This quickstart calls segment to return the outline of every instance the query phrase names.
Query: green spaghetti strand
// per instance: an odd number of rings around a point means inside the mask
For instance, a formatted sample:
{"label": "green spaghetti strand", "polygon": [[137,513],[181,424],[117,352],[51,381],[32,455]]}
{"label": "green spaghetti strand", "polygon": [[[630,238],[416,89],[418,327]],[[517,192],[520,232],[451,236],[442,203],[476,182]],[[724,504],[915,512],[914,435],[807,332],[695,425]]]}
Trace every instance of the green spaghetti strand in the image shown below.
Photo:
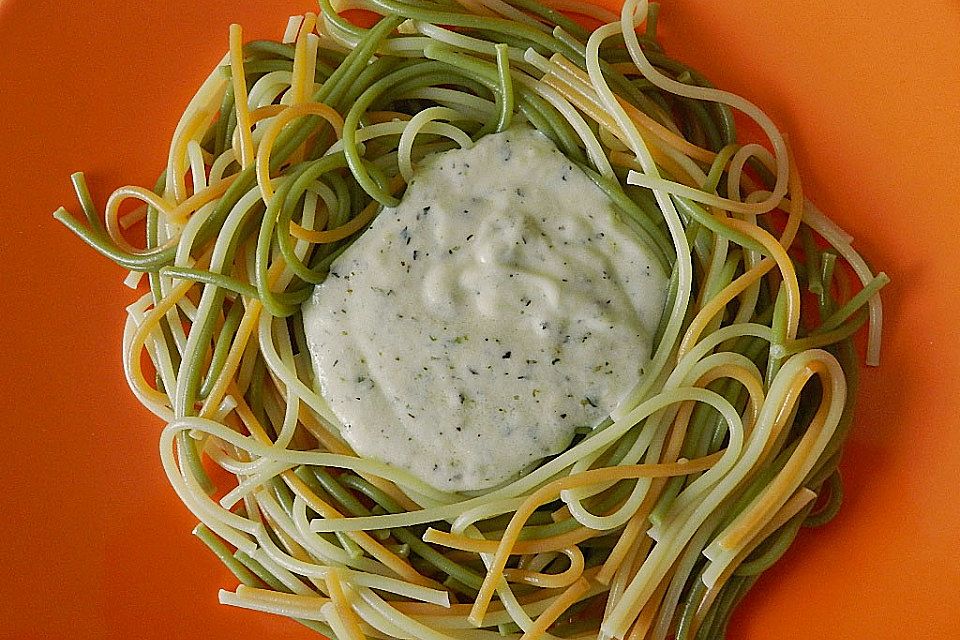
{"label": "green spaghetti strand", "polygon": [[288,61],[292,64],[295,56],[295,48],[293,45],[267,40],[256,40],[245,43],[243,46],[244,57],[256,60],[259,58],[268,60],[273,59],[280,59]]}
{"label": "green spaghetti strand", "polygon": [[813,528],[823,526],[832,520],[839,512],[843,499],[843,486],[839,470],[834,468],[828,477],[827,481],[828,489],[828,501],[822,506],[809,513],[802,523],[803,526]]}
{"label": "green spaghetti strand", "polygon": [[226,361],[233,337],[235,336],[243,315],[243,305],[235,300],[225,318],[216,341],[207,374],[201,385],[199,395],[203,398],[208,397],[215,381],[220,374]]}
{"label": "green spaghetti strand", "polygon": [[498,74],[500,82],[500,91],[499,93],[501,106],[499,119],[497,125],[497,131],[502,132],[509,128],[512,120],[514,105],[514,99],[513,86],[510,74],[510,67],[509,60],[507,56],[507,45],[501,43],[496,45],[496,58]]}
{"label": "green spaghetti strand", "polygon": [[234,557],[233,553],[225,543],[220,539],[205,525],[200,524],[193,531],[194,535],[205,544],[242,584],[253,587],[265,587],[267,583],[263,581],[245,565]]}
{"label": "green spaghetti strand", "polygon": [[236,126],[235,98],[232,83],[229,83],[221,100],[219,113],[222,114],[218,119],[215,126],[214,135],[214,146],[210,153],[218,157],[231,145],[233,132]]}
{"label": "green spaghetti strand", "polygon": [[398,70],[379,80],[360,95],[347,114],[344,120],[343,137],[343,148],[347,163],[354,178],[369,196],[387,207],[394,207],[399,204],[399,200],[384,190],[382,186],[375,183],[362,161],[356,138],[361,116],[379,96],[383,92],[391,86],[412,78],[416,78],[422,74],[446,69],[444,64],[436,62],[419,62]]}
{"label": "green spaghetti strand", "polygon": [[[585,159],[575,140],[575,135],[569,125],[546,101],[524,87],[518,85],[516,89],[519,101],[519,109],[535,127],[546,133],[569,158],[582,163]],[[492,90],[499,89],[498,74],[496,65],[473,57],[460,54],[440,45],[430,45],[423,51],[426,57],[446,62],[451,68],[466,70],[476,79],[482,82]]]}
{"label": "green spaghetti strand", "polygon": [[94,204],[87,185],[83,172],[76,172],[69,177],[73,185],[79,202],[86,218],[87,222],[93,230],[102,235],[106,235],[106,231],[101,220],[101,216]]}
{"label": "green spaghetti strand", "polygon": [[166,247],[136,255],[130,254],[118,249],[106,235],[88,227],[79,222],[65,208],[60,208],[54,214],[54,218],[60,222],[97,252],[124,268],[135,271],[156,271],[170,262],[174,254],[173,248]]}

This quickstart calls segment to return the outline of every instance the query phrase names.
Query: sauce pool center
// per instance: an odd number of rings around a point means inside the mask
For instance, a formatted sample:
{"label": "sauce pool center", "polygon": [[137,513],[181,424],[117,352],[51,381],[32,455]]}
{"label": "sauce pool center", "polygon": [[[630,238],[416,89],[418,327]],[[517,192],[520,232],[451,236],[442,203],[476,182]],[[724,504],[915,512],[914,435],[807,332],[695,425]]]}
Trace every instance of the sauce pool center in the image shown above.
{"label": "sauce pool center", "polygon": [[569,446],[578,428],[593,428],[605,420],[638,382],[651,354],[651,343],[665,303],[668,277],[647,247],[619,217],[607,195],[545,136],[527,127],[484,136],[473,147],[438,153],[421,161],[398,207],[384,209],[370,227],[331,266],[329,275],[303,307],[304,328],[320,392],[336,416],[342,436],[359,455],[401,468],[444,492],[487,490],[517,477],[522,471]]}

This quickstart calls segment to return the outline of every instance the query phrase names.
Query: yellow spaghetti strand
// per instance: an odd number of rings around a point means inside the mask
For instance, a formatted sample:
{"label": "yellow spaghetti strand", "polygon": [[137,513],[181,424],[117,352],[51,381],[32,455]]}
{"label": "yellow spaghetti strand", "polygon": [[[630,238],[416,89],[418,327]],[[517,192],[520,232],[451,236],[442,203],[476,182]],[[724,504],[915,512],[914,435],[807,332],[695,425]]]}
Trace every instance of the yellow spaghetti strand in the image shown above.
{"label": "yellow spaghetti strand", "polygon": [[[515,554],[533,554],[559,551],[569,546],[574,545],[603,533],[584,527],[580,527],[569,532],[546,538],[529,540],[519,540],[513,545],[512,550]],[[495,554],[500,544],[501,540],[481,540],[428,528],[424,534],[422,539],[426,542],[473,553]]]}
{"label": "yellow spaghetti strand", "polygon": [[[452,603],[448,608],[433,603],[410,601],[398,601],[390,603],[399,611],[407,615],[420,616],[458,618],[465,618],[472,605],[464,603]],[[544,602],[552,600],[560,596],[555,589],[539,589],[516,597],[517,602],[525,610],[537,605],[543,606]],[[589,582],[595,579],[598,567],[591,567],[583,572],[582,578]],[[499,601],[491,604],[490,613],[499,613],[505,610],[504,606]]]}
{"label": "yellow spaghetti strand", "polygon": [[[671,581],[674,572],[671,568],[660,581],[648,600],[640,610],[629,631],[624,640],[643,640],[648,637],[651,628],[655,620],[661,604]],[[642,559],[638,558],[638,566]]]}
{"label": "yellow spaghetti strand", "polygon": [[129,253],[137,255],[157,250],[155,249],[141,249],[133,246],[123,236],[121,223],[119,219],[119,209],[122,202],[128,199],[136,199],[156,209],[169,220],[173,219],[175,206],[164,198],[145,188],[134,186],[126,186],[115,190],[108,199],[104,211],[105,224],[111,238],[118,247]]}
{"label": "yellow spaghetti strand", "polygon": [[650,500],[646,499],[639,510],[628,521],[620,535],[618,540],[599,572],[596,579],[603,584],[609,584],[634,547],[643,543],[637,540],[646,530],[649,524],[647,519],[655,501],[651,498],[655,495],[651,491]]}
{"label": "yellow spaghetti strand", "polygon": [[147,382],[143,374],[140,358],[147,339],[157,328],[160,322],[166,315],[186,294],[197,283],[190,281],[184,281],[177,285],[148,312],[138,326],[131,342],[130,348],[125,352],[124,367],[128,377],[141,393],[145,395],[153,402],[164,405],[169,403],[169,396],[157,390]]}
{"label": "yellow spaghetti strand", "polygon": [[[695,145],[672,131],[655,120],[623,98],[618,96],[618,101],[635,124],[683,154],[705,163],[711,163],[717,155],[713,152]],[[589,87],[592,91],[592,84],[588,74],[561,54],[555,54],[549,59],[579,81],[584,88]]]}
{"label": "yellow spaghetti strand", "polygon": [[310,87],[312,87],[316,60],[316,49],[311,56],[308,45],[309,37],[313,31],[316,24],[316,14],[308,12],[305,15],[299,31],[295,46],[290,92],[292,97],[292,104],[296,105],[306,102]]}
{"label": "yellow spaghetti strand", "polygon": [[248,103],[248,95],[244,68],[242,27],[238,24],[231,24],[229,34],[231,74],[235,100],[235,108],[237,120],[237,128],[240,132],[240,144],[239,161],[242,168],[246,168],[252,163],[254,156],[254,148],[251,131],[252,126]]}
{"label": "yellow spaghetti strand", "polygon": [[293,120],[302,116],[313,115],[321,117],[332,126],[338,140],[342,134],[343,118],[337,111],[323,103],[301,103],[288,108],[276,116],[265,132],[258,148],[256,160],[256,174],[263,201],[269,203],[274,193],[269,169],[270,155],[273,146],[282,129]]}
{"label": "yellow spaghetti strand", "polygon": [[348,636],[341,640],[365,640],[366,636],[362,631],[360,622],[347,597],[339,570],[331,567],[327,573],[326,582],[330,598]]}
{"label": "yellow spaghetti strand", "polygon": [[284,592],[248,586],[239,584],[234,592],[220,590],[220,603],[261,611],[298,618],[315,620],[322,619],[321,611],[323,606],[329,603],[329,599],[318,595],[312,596]]}
{"label": "yellow spaghetti strand", "polygon": [[292,220],[290,226],[291,235],[295,238],[317,244],[333,243],[346,238],[361,230],[375,218],[379,210],[379,203],[371,202],[359,214],[341,226],[331,230],[321,231],[307,229]]}
{"label": "yellow spaghetti strand", "polygon": [[725,287],[700,310],[691,322],[681,341],[677,355],[678,362],[696,344],[712,318],[721,313],[726,306],[750,286],[759,281],[776,263],[772,258],[765,258],[752,268]]}
{"label": "yellow spaghetti strand", "polygon": [[739,382],[747,391],[749,400],[744,418],[745,437],[749,436],[750,426],[755,424],[758,419],[760,410],[765,399],[763,383],[753,372],[742,366],[734,364],[722,364],[711,369],[705,373],[696,381],[695,386],[706,388],[711,382],[723,378],[728,378]]}
{"label": "yellow spaghetti strand", "polygon": [[257,326],[262,306],[259,300],[251,300],[246,303],[246,308],[239,324],[236,335],[230,348],[222,369],[202,406],[200,417],[209,418],[216,413],[227,390],[233,381],[250,338]]}
{"label": "yellow spaghetti strand", "polygon": [[[275,116],[289,108],[286,104],[272,104],[261,106],[249,112],[251,127],[264,120]],[[232,148],[235,150],[239,149],[241,144],[241,129],[238,127],[234,129],[231,139]]]}
{"label": "yellow spaghetti strand", "polygon": [[505,568],[504,577],[509,582],[518,582],[542,588],[566,588],[580,578],[584,569],[584,555],[576,545],[559,550],[570,559],[570,566],[561,573],[551,574],[536,572],[518,568]]}
{"label": "yellow spaghetti strand", "polygon": [[198,139],[214,120],[219,108],[220,100],[226,89],[228,82],[217,68],[205,81],[189,105],[174,133],[167,161],[167,172],[164,193],[173,198],[174,202],[181,202],[187,198],[187,189],[184,175],[189,163],[187,149],[191,142]]}
{"label": "yellow spaghetti strand", "polygon": [[174,210],[170,212],[169,218],[171,223],[181,225],[185,224],[189,216],[205,205],[215,200],[223,195],[229,187],[237,178],[237,174],[233,174],[222,179],[215,184],[193,194],[178,205]]}
{"label": "yellow spaghetti strand", "polygon": [[590,588],[590,582],[584,578],[580,578],[563,592],[564,593],[548,606],[546,610],[538,616],[533,625],[521,636],[521,640],[536,640],[543,637],[547,630],[568,608],[579,600]]}

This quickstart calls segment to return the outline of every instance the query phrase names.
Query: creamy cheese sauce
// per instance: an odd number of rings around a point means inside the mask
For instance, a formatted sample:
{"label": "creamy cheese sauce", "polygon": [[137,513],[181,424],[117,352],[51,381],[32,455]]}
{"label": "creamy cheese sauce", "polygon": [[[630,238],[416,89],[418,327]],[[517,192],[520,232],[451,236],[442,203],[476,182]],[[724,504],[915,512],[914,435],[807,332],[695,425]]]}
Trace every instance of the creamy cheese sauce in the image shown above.
{"label": "creamy cheese sauce", "polygon": [[650,355],[652,337],[664,305],[668,281],[652,254],[619,219],[606,195],[543,135],[530,129],[515,129],[482,138],[472,149],[441,153],[422,161],[398,208],[384,210],[363,235],[333,263],[329,276],[304,306],[304,327],[321,392],[341,422],[342,435],[358,454],[404,468],[434,487],[448,491],[483,490],[513,478],[529,466],[568,447],[578,427],[593,427],[603,421],[637,382]]}

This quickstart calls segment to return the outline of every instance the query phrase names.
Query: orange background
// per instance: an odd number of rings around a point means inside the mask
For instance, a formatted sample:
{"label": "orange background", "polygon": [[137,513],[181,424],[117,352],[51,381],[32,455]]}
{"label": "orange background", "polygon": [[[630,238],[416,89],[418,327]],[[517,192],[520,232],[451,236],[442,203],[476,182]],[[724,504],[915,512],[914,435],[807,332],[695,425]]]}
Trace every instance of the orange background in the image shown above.
{"label": "orange background", "polygon": [[[117,0],[70,2],[0,0],[0,393],[2,421],[0,544],[0,638],[205,638],[230,640],[313,637],[293,622],[216,605],[216,590],[235,583],[191,533],[193,519],[168,488],[157,457],[158,421],[138,406],[125,387],[119,360],[123,309],[135,296],[120,283],[124,272],[79,243],[49,216],[62,203],[79,212],[71,195],[68,174],[82,168],[99,200],[122,183],[150,185],[164,164],[167,142],[187,98],[226,49],[228,23],[241,22],[249,37],[280,37],[288,15],[316,8],[307,0],[129,2]],[[895,280],[887,290],[883,367],[864,373],[860,414],[842,465],[848,497],[839,517],[824,529],[804,533],[784,561],[762,579],[735,617],[731,639],[872,638],[895,640],[960,637],[960,511],[957,506],[960,459],[960,330],[960,243],[956,220],[960,207],[960,5],[954,0],[902,3],[808,0],[733,2],[664,1],[661,30],[669,52],[703,70],[715,82],[758,102],[791,137],[809,196],[856,237],[859,250]]]}

